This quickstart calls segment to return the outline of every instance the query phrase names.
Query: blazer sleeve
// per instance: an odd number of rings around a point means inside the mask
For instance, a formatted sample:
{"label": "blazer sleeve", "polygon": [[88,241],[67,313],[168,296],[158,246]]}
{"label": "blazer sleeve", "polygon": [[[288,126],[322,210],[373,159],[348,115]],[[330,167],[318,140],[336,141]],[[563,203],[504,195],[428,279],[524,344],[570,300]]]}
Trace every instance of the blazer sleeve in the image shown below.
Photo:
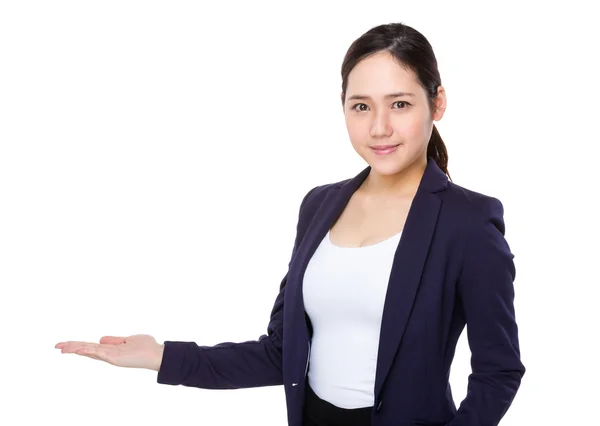
{"label": "blazer sleeve", "polygon": [[471,362],[472,372],[469,376],[467,393],[449,426],[494,426],[498,424],[512,403],[526,370],[520,359],[520,351],[514,305],[514,281],[516,272],[511,251],[504,237],[505,231],[503,205],[497,198],[487,197],[483,221],[479,221],[479,226],[472,227],[466,245],[462,269],[458,284],[458,297],[466,319],[468,341],[471,352]]}
{"label": "blazer sleeve", "polygon": [[[257,340],[236,343],[225,342],[212,346],[200,346],[193,342],[165,341],[162,361],[157,376],[157,382],[161,384],[178,385],[208,389],[233,389],[277,385],[283,384],[282,371],[283,305],[287,273],[280,283],[279,291],[272,310],[267,328],[267,333],[260,336]],[[313,188],[304,197],[301,203],[295,240],[290,263],[291,264],[306,228],[306,220],[304,212],[309,196],[317,188]]]}

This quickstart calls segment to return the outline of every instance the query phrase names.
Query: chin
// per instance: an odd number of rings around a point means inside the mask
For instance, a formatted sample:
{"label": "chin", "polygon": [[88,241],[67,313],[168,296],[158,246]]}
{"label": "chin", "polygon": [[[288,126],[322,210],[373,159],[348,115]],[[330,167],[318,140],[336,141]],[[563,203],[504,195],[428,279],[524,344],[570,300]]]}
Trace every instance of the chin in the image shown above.
{"label": "chin", "polygon": [[402,171],[405,167],[404,163],[399,163],[388,162],[384,163],[378,162],[370,162],[369,164],[371,167],[371,171],[380,175],[385,176],[394,175]]}

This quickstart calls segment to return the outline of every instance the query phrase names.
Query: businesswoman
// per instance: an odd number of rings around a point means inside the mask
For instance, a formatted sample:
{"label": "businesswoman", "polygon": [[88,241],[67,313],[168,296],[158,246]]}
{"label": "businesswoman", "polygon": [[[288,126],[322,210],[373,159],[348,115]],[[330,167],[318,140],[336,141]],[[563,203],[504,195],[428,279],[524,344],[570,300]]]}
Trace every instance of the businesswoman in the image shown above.
{"label": "businesswoman", "polygon": [[[254,341],[201,346],[193,342],[166,341],[160,346],[152,336],[103,337],[99,344],[69,341],[55,345],[65,353],[75,353],[122,366],[157,370],[157,383],[213,389],[229,389],[284,385],[289,426],[400,426],[407,425],[496,426],[511,404],[526,370],[520,359],[518,333],[513,302],[515,269],[511,251],[504,237],[503,206],[498,199],[460,187],[449,179],[446,148],[434,124],[445,113],[446,99],[432,47],[423,35],[407,25],[398,23],[373,27],[350,46],[342,65],[342,106],[352,146],[368,166],[353,178],[312,188],[301,201],[295,241],[288,270],[281,282],[266,333]],[[472,355],[467,396],[456,409],[449,384],[449,373],[457,341],[465,326]]]}

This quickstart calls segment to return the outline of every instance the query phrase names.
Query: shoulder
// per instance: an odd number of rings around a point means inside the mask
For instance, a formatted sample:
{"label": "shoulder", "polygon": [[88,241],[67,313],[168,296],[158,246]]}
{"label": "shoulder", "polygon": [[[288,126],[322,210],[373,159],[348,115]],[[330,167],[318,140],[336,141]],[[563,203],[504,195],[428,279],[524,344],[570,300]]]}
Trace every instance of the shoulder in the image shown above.
{"label": "shoulder", "polygon": [[456,222],[461,224],[460,232],[466,251],[477,252],[481,255],[489,252],[511,260],[514,256],[505,237],[504,207],[502,202],[496,197],[471,190],[450,182],[444,200],[444,206],[450,210],[450,216],[459,219]]}
{"label": "shoulder", "polygon": [[461,221],[468,224],[476,229],[487,223],[492,223],[501,229],[501,231],[504,235],[504,223],[503,219],[504,213],[504,207],[502,202],[497,198],[491,195],[477,192],[451,182],[449,182],[448,187],[444,196],[444,206],[451,210],[453,216],[460,217]]}

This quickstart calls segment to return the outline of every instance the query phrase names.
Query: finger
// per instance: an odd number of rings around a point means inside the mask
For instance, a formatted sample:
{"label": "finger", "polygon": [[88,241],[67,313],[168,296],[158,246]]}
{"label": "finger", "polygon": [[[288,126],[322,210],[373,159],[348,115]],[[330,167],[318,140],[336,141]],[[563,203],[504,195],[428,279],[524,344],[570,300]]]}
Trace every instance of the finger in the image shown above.
{"label": "finger", "polygon": [[[115,344],[124,343],[126,338],[122,337],[104,336],[99,343],[102,344]],[[60,342],[55,345],[55,349],[61,349],[65,347],[65,346],[85,344],[89,344],[88,342],[72,341],[63,341],[65,342]]]}
{"label": "finger", "polygon": [[83,343],[85,342],[69,341],[63,341],[65,342],[60,342],[55,345],[55,348],[60,349],[61,349],[69,345]]}
{"label": "finger", "polygon": [[83,343],[85,342],[69,341],[62,341],[64,342],[60,342],[55,345],[55,348],[60,349],[61,349],[66,346],[72,344],[79,343]]}
{"label": "finger", "polygon": [[104,336],[100,339],[99,343],[102,344],[119,344],[124,343],[126,339],[125,337],[108,336]]}
{"label": "finger", "polygon": [[74,353],[78,350],[85,348],[87,349],[92,348],[99,346],[98,344],[85,342],[67,342],[67,344],[63,347],[62,348],[62,353]]}

